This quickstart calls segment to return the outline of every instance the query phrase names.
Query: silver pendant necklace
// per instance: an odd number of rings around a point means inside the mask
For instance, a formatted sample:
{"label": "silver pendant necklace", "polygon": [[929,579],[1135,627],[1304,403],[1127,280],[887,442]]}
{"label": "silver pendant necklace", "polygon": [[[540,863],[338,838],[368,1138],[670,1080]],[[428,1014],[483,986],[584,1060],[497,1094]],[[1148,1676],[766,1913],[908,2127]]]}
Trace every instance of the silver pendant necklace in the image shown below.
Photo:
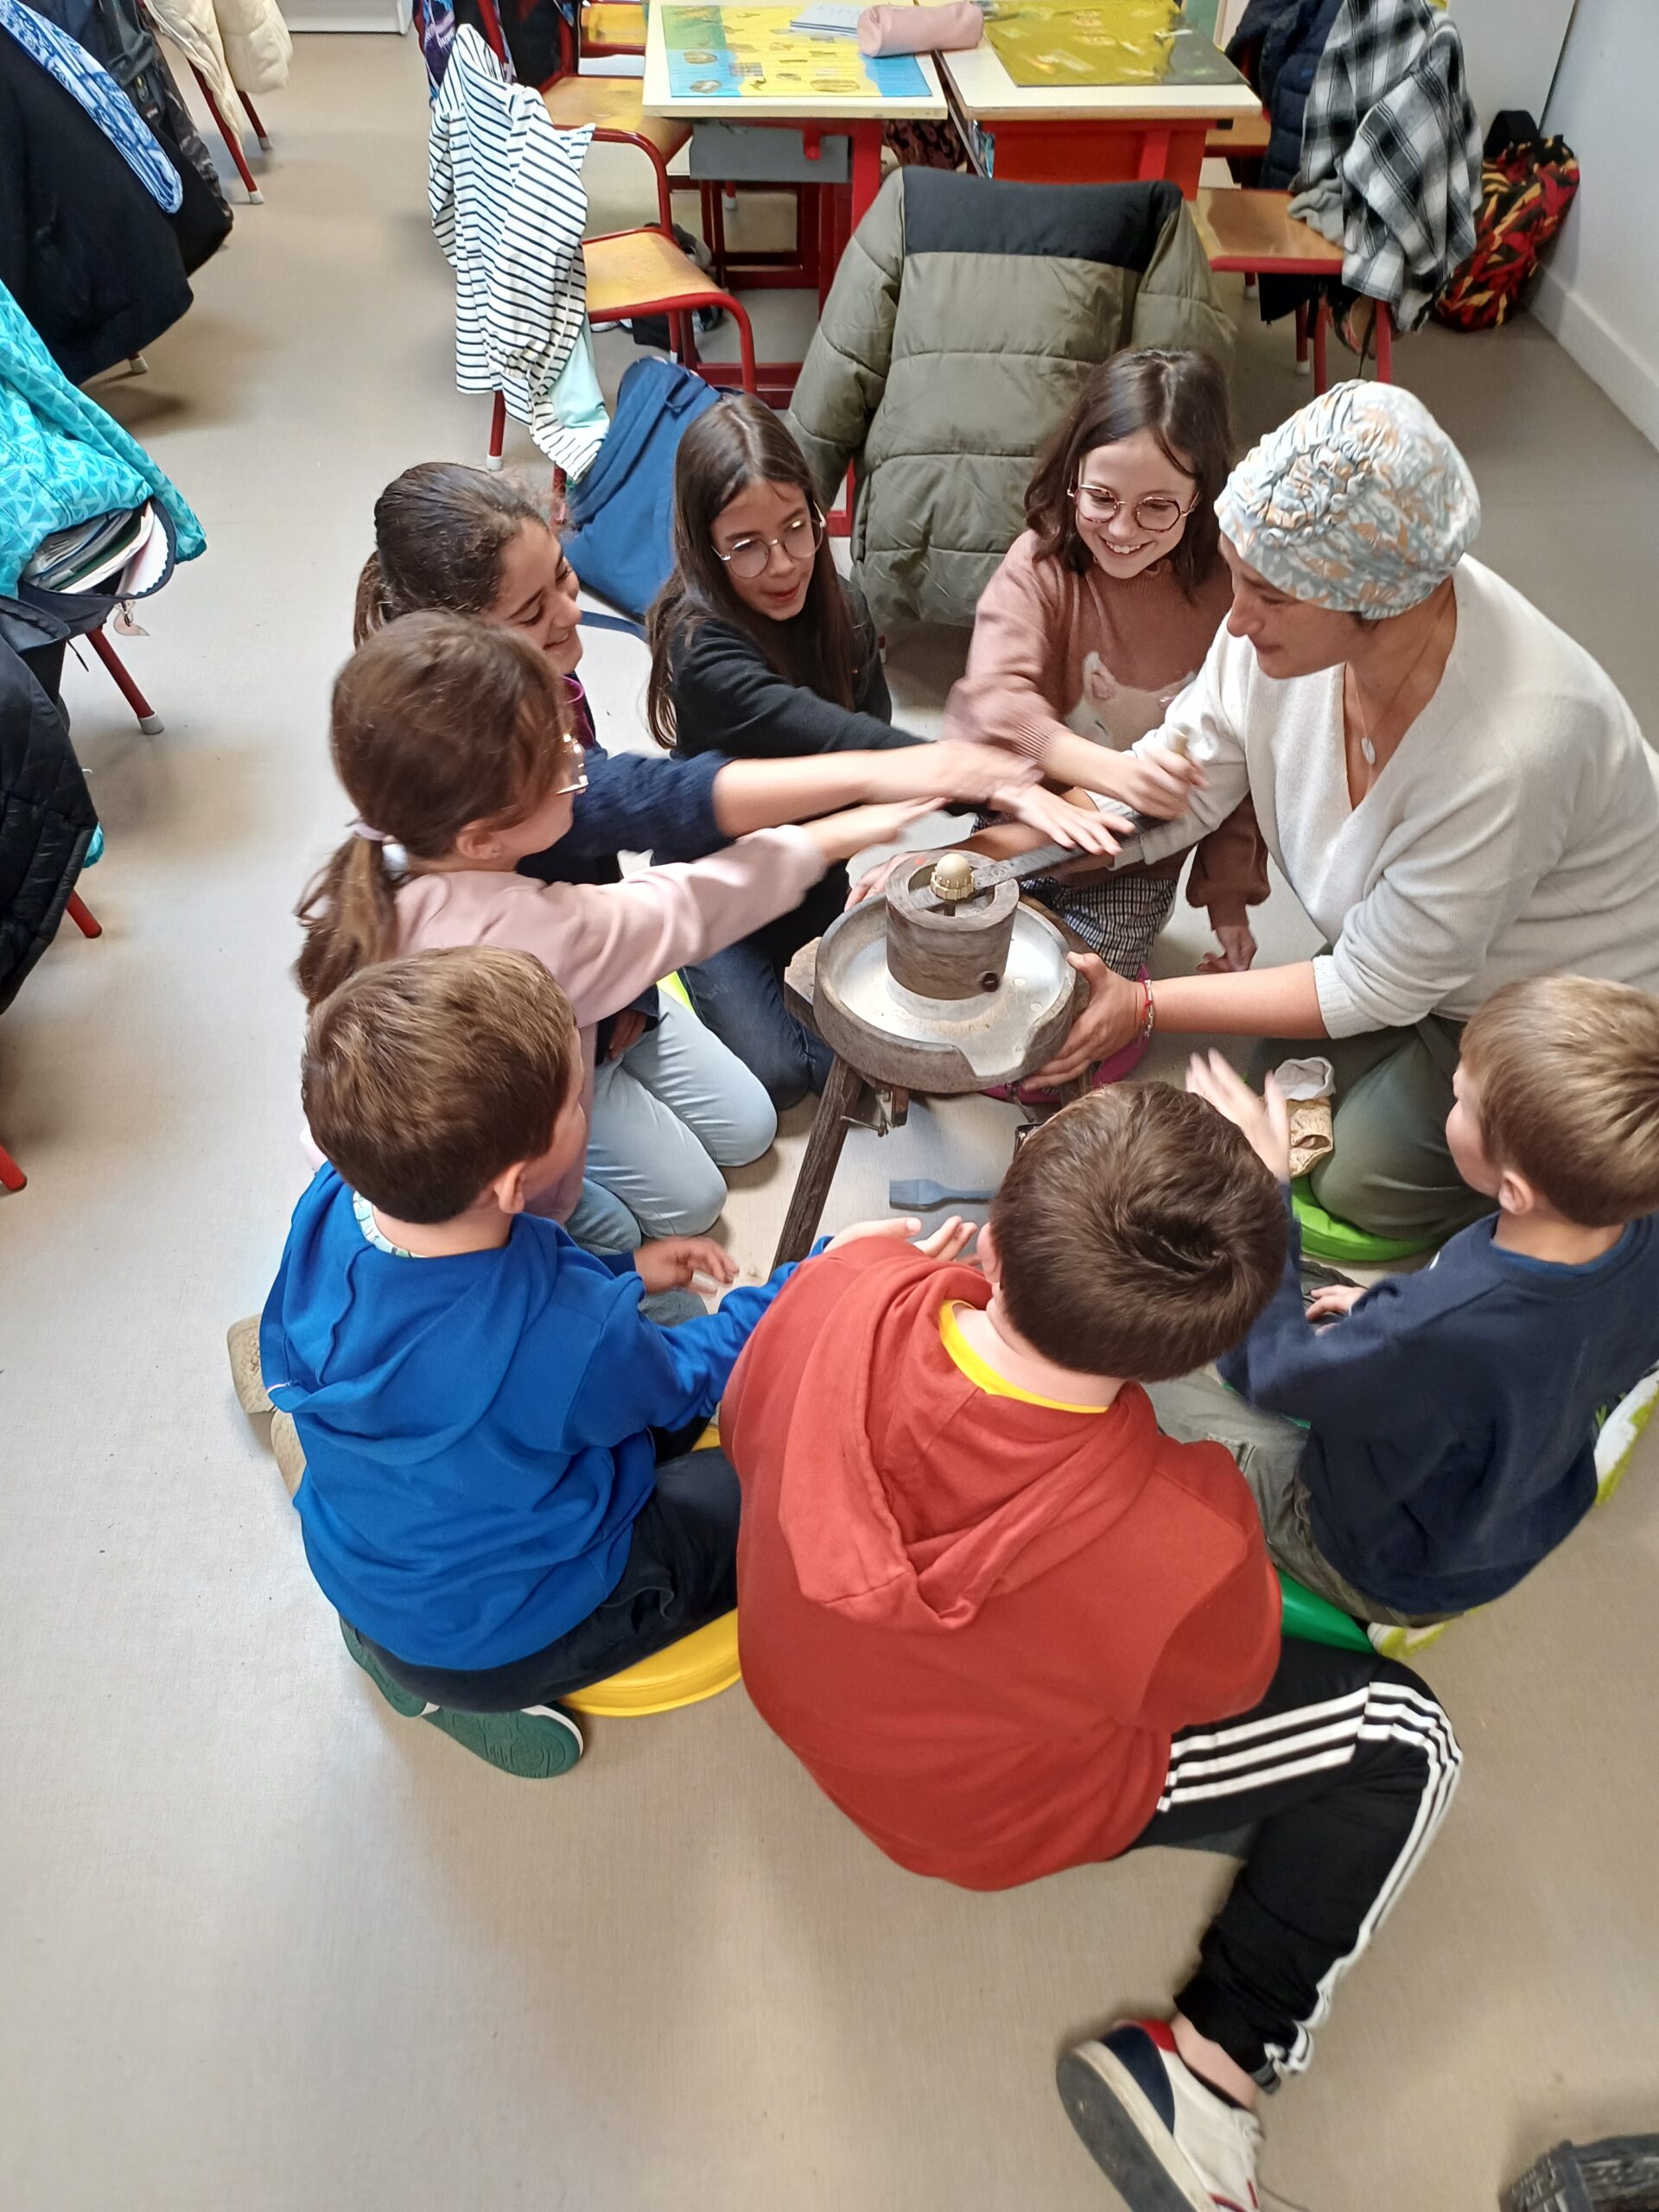
{"label": "silver pendant necklace", "polygon": [[[1441,615],[1437,614],[1416,654],[1387,702],[1380,720],[1385,720],[1397,704],[1408,683],[1425,657],[1440,626]],[[1362,759],[1368,767],[1374,768],[1376,764],[1376,749],[1371,735],[1370,721],[1364,711],[1358,679],[1354,677],[1354,703],[1360,726],[1358,747]],[[1346,672],[1351,676],[1354,673],[1350,666]]]}

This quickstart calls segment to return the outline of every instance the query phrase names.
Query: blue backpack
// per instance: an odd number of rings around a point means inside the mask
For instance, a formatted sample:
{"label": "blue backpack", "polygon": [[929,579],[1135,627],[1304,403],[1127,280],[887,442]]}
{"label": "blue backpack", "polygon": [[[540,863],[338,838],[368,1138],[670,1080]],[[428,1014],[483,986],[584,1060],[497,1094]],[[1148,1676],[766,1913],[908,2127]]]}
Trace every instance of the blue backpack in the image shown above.
{"label": "blue backpack", "polygon": [[675,463],[679,442],[692,420],[718,402],[719,393],[699,377],[669,360],[652,357],[633,362],[622,378],[612,424],[591,467],[569,491],[569,525],[562,535],[563,549],[583,587],[635,615],[641,617],[672,571],[672,516]]}

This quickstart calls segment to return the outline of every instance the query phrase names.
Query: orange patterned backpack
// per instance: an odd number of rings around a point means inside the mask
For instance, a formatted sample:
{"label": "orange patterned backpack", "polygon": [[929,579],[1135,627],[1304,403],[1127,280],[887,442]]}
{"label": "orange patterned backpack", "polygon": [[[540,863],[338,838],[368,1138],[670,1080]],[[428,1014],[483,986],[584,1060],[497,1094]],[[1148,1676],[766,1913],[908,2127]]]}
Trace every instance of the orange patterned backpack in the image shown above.
{"label": "orange patterned backpack", "polygon": [[1440,292],[1432,311],[1440,322],[1465,331],[1498,327],[1517,308],[1541,262],[1543,249],[1559,230],[1580,185],[1579,161],[1559,137],[1544,140],[1529,114],[1514,110],[1497,116],[1484,142],[1476,250]]}

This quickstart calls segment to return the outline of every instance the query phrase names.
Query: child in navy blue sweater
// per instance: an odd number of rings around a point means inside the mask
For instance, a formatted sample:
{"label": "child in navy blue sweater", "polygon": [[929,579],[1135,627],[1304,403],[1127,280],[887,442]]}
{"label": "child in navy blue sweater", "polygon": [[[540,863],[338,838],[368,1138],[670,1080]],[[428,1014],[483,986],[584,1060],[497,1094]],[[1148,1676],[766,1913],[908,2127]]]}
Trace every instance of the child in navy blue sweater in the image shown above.
{"label": "child in navy blue sweater", "polygon": [[[1515,1586],[1568,1535],[1596,1499],[1594,1420],[1659,1363],[1659,998],[1619,983],[1560,976],[1510,985],[1497,993],[1465,1028],[1446,1140],[1464,1180],[1497,1202],[1497,1213],[1452,1236],[1427,1269],[1359,1289],[1325,1289],[1304,1310],[1296,1225],[1281,1287],[1243,1343],[1219,1363],[1228,1391],[1202,1375],[1152,1389],[1161,1427],[1179,1438],[1208,1437],[1232,1447],[1260,1504],[1270,1548],[1285,1569],[1349,1611],[1377,1623],[1423,1623],[1488,1603]],[[1287,1119],[1275,1085],[1257,1099],[1218,1055],[1193,1062],[1188,1084],[1243,1129],[1281,1180],[1288,1176]]]}

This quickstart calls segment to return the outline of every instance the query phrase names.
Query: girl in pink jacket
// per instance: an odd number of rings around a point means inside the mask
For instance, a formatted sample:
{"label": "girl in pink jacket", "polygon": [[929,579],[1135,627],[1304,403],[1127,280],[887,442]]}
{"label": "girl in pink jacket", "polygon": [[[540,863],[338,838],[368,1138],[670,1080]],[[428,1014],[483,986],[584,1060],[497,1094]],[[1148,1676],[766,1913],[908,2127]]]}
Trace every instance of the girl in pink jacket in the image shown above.
{"label": "girl in pink jacket", "polygon": [[[373,634],[337,678],[331,712],[334,767],[361,819],[305,893],[298,911],[307,933],[296,972],[308,1004],[314,1006],[364,965],[430,947],[496,944],[539,957],[572,1001],[584,1055],[584,1101],[592,1096],[594,1027],[668,971],[703,957],[792,907],[832,863],[889,837],[937,800],[851,809],[803,826],[758,830],[704,861],[655,868],[613,884],[543,883],[516,873],[518,860],[551,846],[567,831],[585,773],[563,682],[527,639],[452,614],[412,613]],[[563,1219],[581,1189],[581,1160],[534,1199],[535,1210]]]}

